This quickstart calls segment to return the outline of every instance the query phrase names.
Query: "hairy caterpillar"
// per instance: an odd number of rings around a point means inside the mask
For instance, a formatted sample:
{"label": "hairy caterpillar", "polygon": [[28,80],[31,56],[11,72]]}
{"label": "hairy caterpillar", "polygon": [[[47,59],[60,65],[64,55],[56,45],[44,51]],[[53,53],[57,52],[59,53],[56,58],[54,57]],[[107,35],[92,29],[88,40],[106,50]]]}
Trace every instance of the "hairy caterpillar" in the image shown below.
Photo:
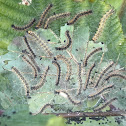
{"label": "hairy caterpillar", "polygon": [[111,62],[101,73],[95,85],[95,87],[97,87],[100,81],[104,75],[114,64],[114,62]]}
{"label": "hairy caterpillar", "polygon": [[74,16],[74,18],[67,22],[67,25],[71,25],[75,23],[80,17],[88,15],[92,13],[92,10],[87,10],[89,11],[84,11],[79,13]]}
{"label": "hairy caterpillar", "polygon": [[114,10],[112,9],[110,9],[101,19],[100,24],[99,22],[99,26],[95,35],[93,36],[92,40],[95,41],[98,39],[102,32],[105,25],[106,20],[113,14]]}
{"label": "hairy caterpillar", "polygon": [[108,80],[112,77],[116,77],[116,76],[126,80],[126,76],[118,73],[112,73],[108,75],[105,79],[106,80]]}
{"label": "hairy caterpillar", "polygon": [[36,57],[35,53],[34,53],[29,44],[27,40],[27,37],[26,36],[22,36],[24,37],[24,42],[25,42],[27,47],[30,52],[30,53],[34,59]]}
{"label": "hairy caterpillar", "polygon": [[38,23],[35,28],[37,29],[40,28],[40,27],[43,23],[47,14],[49,11],[53,6],[53,4],[49,4],[48,6],[42,14]]}
{"label": "hairy caterpillar", "polygon": [[86,67],[87,65],[88,60],[91,56],[97,52],[102,50],[102,48],[100,47],[98,48],[97,48],[87,55],[87,56],[84,61],[83,66]]}
{"label": "hairy caterpillar", "polygon": [[22,53],[28,56],[29,58],[36,68],[39,73],[40,71],[40,69],[33,57],[31,56],[29,52],[28,53],[26,49],[21,51],[23,52]]}
{"label": "hairy caterpillar", "polygon": [[67,82],[69,80],[72,72],[72,67],[70,62],[65,56],[61,55],[57,55],[56,58],[58,60],[62,60],[67,66],[66,80]]}
{"label": "hairy caterpillar", "polygon": [[30,23],[22,27],[16,26],[13,24],[10,26],[16,30],[26,30],[32,26],[33,26],[34,22],[35,24],[36,19],[34,18]]}
{"label": "hairy caterpillar", "polygon": [[53,55],[52,53],[44,41],[44,40],[41,39],[37,34],[32,31],[27,31],[27,33],[34,37],[35,38],[36,38],[38,43],[43,49],[50,57]]}
{"label": "hairy caterpillar", "polygon": [[115,85],[112,84],[110,85],[108,85],[103,87],[96,92],[89,95],[88,98],[92,98],[100,94],[106,90],[113,87]]}
{"label": "hairy caterpillar", "polygon": [[103,109],[108,105],[112,103],[113,101],[117,100],[117,98],[113,98],[109,100],[103,105],[102,106],[95,109],[93,110],[95,111],[99,111]]}
{"label": "hairy caterpillar", "polygon": [[95,62],[90,68],[87,74],[87,76],[86,81],[84,86],[84,90],[86,90],[87,87],[89,82],[90,76],[92,71],[95,66]]}
{"label": "hairy caterpillar", "polygon": [[36,79],[37,75],[37,71],[34,65],[23,55],[22,58],[25,62],[31,66],[34,72],[34,76]]}
{"label": "hairy caterpillar", "polygon": [[49,104],[44,105],[41,109],[40,107],[40,110],[36,113],[32,113],[32,115],[36,115],[40,113],[43,113],[44,110],[49,107],[53,108],[53,105]]}
{"label": "hairy caterpillar", "polygon": [[44,85],[46,78],[49,68],[49,66],[48,66],[41,78],[40,82],[34,86],[30,88],[32,89],[30,90],[36,90],[40,88]]}
{"label": "hairy caterpillar", "polygon": [[24,85],[26,97],[27,96],[31,95],[30,94],[30,90],[29,85],[25,79],[21,74],[18,69],[13,66],[11,69],[12,69],[12,72],[14,72],[22,82]]}
{"label": "hairy caterpillar", "polygon": [[72,40],[68,30],[65,32],[67,39],[67,44],[64,46],[59,47],[55,47],[56,50],[65,50],[70,47],[71,43],[72,45]]}
{"label": "hairy caterpillar", "polygon": [[77,94],[78,96],[81,92],[82,86],[82,84],[81,71],[81,63],[78,63],[78,76],[79,86]]}
{"label": "hairy caterpillar", "polygon": [[58,85],[60,80],[60,76],[61,70],[60,66],[56,61],[52,61],[52,65],[53,63],[57,68],[57,74],[56,85]]}
{"label": "hairy caterpillar", "polygon": [[81,104],[81,101],[77,101],[73,100],[69,94],[67,93],[69,92],[63,91],[54,91],[60,95],[60,93],[62,97],[64,92],[65,99],[67,95],[67,97],[71,103],[73,103],[75,105]]}
{"label": "hairy caterpillar", "polygon": [[51,16],[46,20],[44,27],[44,29],[47,29],[50,22],[60,18],[63,18],[71,15],[70,14],[69,12],[67,13],[62,13]]}

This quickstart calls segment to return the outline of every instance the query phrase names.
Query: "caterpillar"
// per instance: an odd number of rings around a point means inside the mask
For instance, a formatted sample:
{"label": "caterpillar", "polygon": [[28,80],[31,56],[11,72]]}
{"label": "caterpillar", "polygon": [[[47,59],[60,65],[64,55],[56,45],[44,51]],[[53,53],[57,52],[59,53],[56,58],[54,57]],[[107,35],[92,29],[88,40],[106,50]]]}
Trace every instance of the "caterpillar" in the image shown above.
{"label": "caterpillar", "polygon": [[87,74],[87,76],[86,81],[84,86],[84,90],[86,90],[87,87],[89,82],[90,76],[92,71],[95,66],[95,62],[90,68]]}
{"label": "caterpillar", "polygon": [[57,68],[57,75],[56,86],[59,84],[60,78],[61,69],[60,66],[56,61],[52,61],[52,65],[53,63]]}
{"label": "caterpillar", "polygon": [[126,80],[126,76],[118,73],[112,73],[108,75],[105,79],[106,80],[108,80],[112,77],[116,77],[116,76],[121,78],[125,80]]}
{"label": "caterpillar", "polygon": [[27,47],[30,52],[30,53],[34,59],[36,57],[35,53],[34,53],[29,44],[27,40],[27,37],[26,36],[22,36],[24,37],[24,41]]}
{"label": "caterpillar", "polygon": [[110,16],[115,12],[113,11],[115,10],[111,9],[101,18],[99,25],[99,26],[96,33],[95,34],[92,39],[94,41],[96,41],[98,39],[102,32],[105,25],[105,23]]}
{"label": "caterpillar", "polygon": [[81,92],[82,86],[82,84],[81,71],[81,63],[78,63],[78,76],[79,86],[77,94],[78,96]]}
{"label": "caterpillar", "polygon": [[40,71],[40,69],[33,57],[29,54],[29,51],[28,53],[26,49],[21,51],[23,52],[22,53],[28,56],[29,58],[36,68],[39,73]]}
{"label": "caterpillar", "polygon": [[103,87],[96,92],[89,95],[88,94],[88,98],[92,98],[100,94],[106,90],[113,87],[115,85],[112,84],[110,85],[108,85]]}
{"label": "caterpillar", "polygon": [[33,26],[36,21],[35,17],[30,23],[26,25],[21,27],[17,26],[16,27],[13,23],[11,26],[13,29],[21,31],[24,30],[26,30],[32,26]]}
{"label": "caterpillar", "polygon": [[84,11],[77,14],[72,18],[74,19],[72,19],[67,22],[67,25],[71,25],[75,23],[80,17],[85,16],[91,14],[92,14],[92,10],[87,10],[89,11]]}
{"label": "caterpillar", "polygon": [[41,78],[40,82],[34,86],[30,88],[32,89],[30,90],[36,90],[40,88],[44,85],[46,78],[49,68],[49,66],[48,66]]}
{"label": "caterpillar", "polygon": [[65,34],[67,38],[67,44],[64,46],[59,47],[55,47],[56,50],[65,50],[70,47],[71,43],[72,45],[72,40],[68,30],[65,32]]}
{"label": "caterpillar", "polygon": [[67,97],[69,100],[69,101],[75,105],[81,104],[81,101],[77,101],[73,100],[69,94],[67,93],[69,92],[63,91],[54,91],[60,95],[60,93],[62,97],[64,95],[62,94],[63,92],[66,99],[66,95]]}
{"label": "caterpillar", "polygon": [[104,75],[114,64],[114,62],[111,62],[101,73],[94,87],[97,87],[100,81]]}
{"label": "caterpillar", "polygon": [[71,15],[70,14],[69,12],[67,13],[62,13],[56,14],[52,16],[49,17],[46,21],[44,27],[44,29],[47,29],[50,22],[60,18],[63,18]]}
{"label": "caterpillar", "polygon": [[35,32],[31,31],[27,31],[27,33],[34,37],[35,38],[36,38],[38,43],[43,49],[50,57],[53,55],[52,53],[44,41],[44,40],[41,39]]}
{"label": "caterpillar", "polygon": [[72,71],[72,67],[70,62],[65,56],[61,55],[57,55],[55,58],[58,60],[62,60],[67,66],[66,80],[67,81],[69,81]]}
{"label": "caterpillar", "polygon": [[90,53],[88,54],[83,63],[83,66],[86,67],[87,65],[88,60],[91,56],[97,52],[102,50],[102,48],[100,47],[98,48],[97,48]]}
{"label": "caterpillar", "polygon": [[38,23],[35,28],[37,29],[40,28],[40,27],[43,23],[45,19],[45,18],[47,15],[47,14],[49,11],[53,6],[53,4],[49,4],[48,6],[42,14]]}
{"label": "caterpillar", "polygon": [[30,93],[30,90],[29,85],[25,79],[21,74],[18,69],[13,66],[11,69],[12,69],[12,72],[14,72],[22,82],[24,85],[26,97],[27,95],[29,98]]}
{"label": "caterpillar", "polygon": [[113,101],[117,100],[117,98],[113,98],[109,100],[103,105],[102,106],[95,109],[93,110],[95,111],[99,111],[103,109],[108,105],[112,103]]}
{"label": "caterpillar", "polygon": [[40,107],[40,110],[36,113],[32,113],[32,115],[36,115],[40,113],[43,113],[44,110],[49,107],[53,108],[53,105],[49,104],[44,105],[41,109]]}
{"label": "caterpillar", "polygon": [[37,75],[37,71],[34,65],[23,55],[22,58],[25,62],[31,66],[34,72],[34,76],[36,79]]}

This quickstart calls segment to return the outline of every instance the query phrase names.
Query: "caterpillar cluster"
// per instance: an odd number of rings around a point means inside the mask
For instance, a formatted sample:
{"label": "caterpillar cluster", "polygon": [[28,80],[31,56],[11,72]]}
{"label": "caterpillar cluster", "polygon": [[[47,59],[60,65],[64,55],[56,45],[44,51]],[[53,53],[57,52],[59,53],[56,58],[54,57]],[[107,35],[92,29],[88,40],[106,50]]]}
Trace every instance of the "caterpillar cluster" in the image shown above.
{"label": "caterpillar cluster", "polygon": [[[114,70],[113,69],[111,73],[109,70],[114,64],[114,62],[111,62],[100,74],[93,85],[93,88],[94,92],[89,92],[86,90],[90,89],[88,87],[92,78],[94,79],[93,75],[92,77],[92,72],[93,74],[95,68],[97,68],[97,63],[92,61],[91,66],[89,66],[90,62],[89,58],[103,50],[103,48],[101,47],[96,48],[87,55],[84,60],[82,64],[78,62],[72,53],[75,53],[71,51],[69,53],[68,49],[73,47],[72,46],[73,41],[69,30],[66,30],[65,34],[67,39],[67,43],[64,45],[55,47],[55,50],[52,50],[51,45],[49,48],[45,40],[40,37],[33,31],[28,30],[26,35],[28,35],[35,39],[36,45],[42,47],[42,49],[45,55],[46,55],[44,60],[48,59],[50,63],[46,69],[45,69],[40,78],[38,77],[40,73],[43,69],[43,67],[41,71],[40,67],[36,61],[38,57],[34,48],[34,47],[30,46],[31,44],[28,40],[27,36],[23,36],[25,45],[26,45],[27,49],[23,50],[22,49],[23,56],[22,54],[22,58],[32,69],[32,70],[34,77],[37,81],[33,86],[29,85],[25,78],[21,73],[16,67],[12,67],[12,71],[16,74],[23,84],[25,89],[25,92],[26,96],[30,97],[32,91],[33,93],[39,91],[40,87],[41,89],[45,83],[48,84],[46,81],[49,77],[47,76],[55,76],[49,73],[53,72],[51,68],[55,66],[57,70],[56,75],[56,81],[54,85],[56,89],[61,88],[61,87],[61,85],[67,89],[63,90],[56,90],[55,92],[62,96],[66,98],[74,105],[81,105],[83,100],[81,95],[86,94],[83,98],[89,99],[99,97],[99,95],[104,94],[105,91],[114,87],[114,84],[109,85],[105,85],[101,88],[99,88],[99,87],[101,80],[104,80],[105,82],[114,77],[119,77],[125,80],[126,80],[126,76],[122,74],[114,72]],[[53,6],[52,4],[49,4],[42,14],[38,23],[35,28],[37,29],[41,27],[43,24],[43,28],[46,29],[48,28],[49,24],[53,21],[57,19],[66,17],[70,16],[70,12],[64,13],[56,14],[47,18],[46,20],[46,17]],[[113,14],[113,10],[111,9],[110,11],[105,14],[101,20],[98,30],[93,38],[94,41],[96,41],[101,33],[100,33],[104,27],[106,21],[111,14]],[[93,10],[91,10],[87,11],[81,12],[75,15],[75,17],[67,22],[67,25],[71,25],[75,23],[80,17],[87,15],[92,14]],[[14,25],[12,25],[13,28],[17,30],[25,30],[29,28],[34,24],[35,20],[31,21],[28,25],[22,27],[18,27]],[[36,115],[40,113],[43,113],[46,108],[49,107],[53,108],[53,105],[49,104],[50,103],[43,105],[40,110],[36,113],[32,113],[32,115]],[[96,111],[100,111],[116,99],[117,98],[113,98],[105,103],[104,105],[93,110]],[[65,63],[66,67],[65,72],[65,86],[62,84],[64,84],[61,78],[62,72],[62,63]],[[77,76],[77,79],[76,79],[78,83],[75,82],[76,89],[74,89],[75,87],[71,84],[73,84],[72,79]],[[77,99],[81,96],[81,100],[76,100],[72,97],[74,91],[75,96]],[[70,57],[71,55],[71,59],[69,59],[65,54],[67,53]],[[73,63],[74,59],[76,65],[74,67]],[[72,93],[68,93],[69,91],[70,89]],[[83,80],[83,77],[87,77],[85,78]],[[76,71],[75,69],[77,69],[77,73]],[[39,79],[39,83],[38,81],[37,79]],[[85,93],[86,91],[89,93]],[[85,72],[84,74],[82,73]],[[67,88],[68,85],[68,89]]]}

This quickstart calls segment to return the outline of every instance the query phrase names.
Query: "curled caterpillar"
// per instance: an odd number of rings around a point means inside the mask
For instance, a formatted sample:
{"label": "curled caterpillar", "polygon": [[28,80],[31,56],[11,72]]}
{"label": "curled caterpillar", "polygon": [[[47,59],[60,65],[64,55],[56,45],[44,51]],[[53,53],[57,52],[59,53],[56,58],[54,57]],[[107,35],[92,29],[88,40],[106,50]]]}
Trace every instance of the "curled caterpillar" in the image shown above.
{"label": "curled caterpillar", "polygon": [[79,86],[77,94],[78,96],[81,92],[82,86],[82,84],[81,71],[81,63],[78,63],[78,76]]}
{"label": "curled caterpillar", "polygon": [[21,74],[19,70],[13,66],[11,69],[12,69],[12,72],[14,72],[22,82],[24,85],[26,97],[27,95],[29,98],[30,93],[30,90],[29,85],[25,79]]}
{"label": "curled caterpillar", "polygon": [[27,38],[28,37],[24,36],[24,41],[27,47],[30,52],[30,53],[34,59],[36,57],[35,53],[34,53],[29,44],[27,40]]}
{"label": "curled caterpillar", "polygon": [[34,72],[34,76],[36,79],[37,75],[37,71],[34,65],[23,55],[22,58],[26,63],[30,65]]}
{"label": "curled caterpillar", "polygon": [[32,113],[32,115],[36,115],[40,113],[43,113],[44,110],[49,107],[53,108],[53,105],[49,104],[44,105],[41,109],[40,107],[40,110],[36,113]]}
{"label": "curled caterpillar", "polygon": [[64,18],[71,15],[70,14],[69,12],[67,13],[62,13],[54,15],[49,17],[45,23],[44,28],[45,29],[47,29],[50,22],[56,20],[60,18]]}
{"label": "curled caterpillar", "polygon": [[52,65],[53,63],[57,68],[57,77],[56,82],[56,86],[59,84],[60,78],[61,69],[59,64],[55,61],[52,61]]}
{"label": "curled caterpillar", "polygon": [[84,11],[79,13],[74,16],[74,18],[67,22],[67,25],[71,25],[75,23],[80,17],[88,15],[92,13],[92,10],[87,10],[89,11]]}
{"label": "curled caterpillar", "polygon": [[111,62],[101,73],[95,85],[95,87],[97,87],[100,81],[104,75],[114,64],[114,62]]}
{"label": "curled caterpillar", "polygon": [[39,73],[40,71],[40,69],[33,57],[31,56],[29,52],[28,53],[26,49],[21,51],[23,52],[22,53],[28,56],[29,58],[36,68]]}
{"label": "curled caterpillar", "polygon": [[21,31],[24,30],[26,30],[32,26],[33,26],[36,20],[35,17],[30,23],[26,25],[21,27],[17,26],[16,27],[13,23],[11,26],[13,29]]}
{"label": "curled caterpillar", "polygon": [[65,32],[67,39],[67,44],[64,46],[59,47],[55,47],[56,50],[65,50],[70,47],[71,43],[72,45],[72,40],[68,30]]}
{"label": "curled caterpillar", "polygon": [[90,68],[87,74],[87,76],[86,81],[84,86],[84,90],[86,90],[87,87],[89,82],[90,76],[92,71],[95,66],[95,62]]}
{"label": "curled caterpillar", "polygon": [[48,71],[49,70],[49,66],[48,66],[41,78],[40,82],[34,86],[30,88],[32,89],[30,90],[37,90],[43,86],[45,82]]}
{"label": "curled caterpillar", "polygon": [[44,41],[44,40],[41,39],[37,34],[32,31],[27,31],[27,33],[34,37],[36,39],[38,43],[43,49],[50,57],[53,55],[52,53]]}
{"label": "curled caterpillar", "polygon": [[55,58],[58,60],[62,60],[67,66],[66,80],[67,82],[69,80],[72,72],[72,67],[70,62],[65,56],[61,55],[57,55]]}
{"label": "curled caterpillar", "polygon": [[81,101],[72,100],[74,99],[67,93],[69,92],[63,91],[55,91],[55,92],[64,97],[69,99],[69,101],[75,105],[81,104]]}
{"label": "curled caterpillar", "polygon": [[115,85],[111,84],[113,85],[108,85],[103,87],[96,92],[89,95],[88,98],[92,98],[100,94],[106,90],[113,87]]}
{"label": "curled caterpillar", "polygon": [[95,111],[99,111],[103,109],[114,101],[118,99],[117,98],[113,98],[109,100],[103,105],[102,106],[95,109],[93,110]]}
{"label": "curled caterpillar", "polygon": [[101,20],[99,24],[99,26],[96,33],[93,37],[92,40],[95,41],[98,39],[102,32],[105,25],[105,23],[109,17],[113,14],[114,10],[112,9],[110,9],[101,19]]}
{"label": "curled caterpillar", "polygon": [[102,50],[102,48],[100,47],[98,48],[97,48],[87,55],[87,56],[84,61],[83,66],[86,67],[87,65],[88,60],[91,56],[97,52]]}
{"label": "curled caterpillar", "polygon": [[112,77],[119,77],[125,80],[126,80],[126,76],[119,73],[112,73],[108,75],[105,79],[106,80],[108,80]]}
{"label": "curled caterpillar", "polygon": [[53,6],[53,4],[49,4],[48,6],[42,14],[38,23],[35,28],[37,29],[40,28],[40,27],[43,23],[49,11]]}

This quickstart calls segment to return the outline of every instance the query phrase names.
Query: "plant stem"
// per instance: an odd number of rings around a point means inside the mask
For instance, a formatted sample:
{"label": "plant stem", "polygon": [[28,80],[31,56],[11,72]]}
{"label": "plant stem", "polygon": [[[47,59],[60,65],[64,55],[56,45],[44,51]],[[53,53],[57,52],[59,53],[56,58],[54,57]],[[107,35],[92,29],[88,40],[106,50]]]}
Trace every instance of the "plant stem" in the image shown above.
{"label": "plant stem", "polygon": [[53,114],[51,115],[61,116],[65,118],[69,118],[82,117],[99,117],[114,116],[126,116],[126,112],[124,111],[109,111],[105,112],[79,112],[65,113],[46,113],[43,115]]}

